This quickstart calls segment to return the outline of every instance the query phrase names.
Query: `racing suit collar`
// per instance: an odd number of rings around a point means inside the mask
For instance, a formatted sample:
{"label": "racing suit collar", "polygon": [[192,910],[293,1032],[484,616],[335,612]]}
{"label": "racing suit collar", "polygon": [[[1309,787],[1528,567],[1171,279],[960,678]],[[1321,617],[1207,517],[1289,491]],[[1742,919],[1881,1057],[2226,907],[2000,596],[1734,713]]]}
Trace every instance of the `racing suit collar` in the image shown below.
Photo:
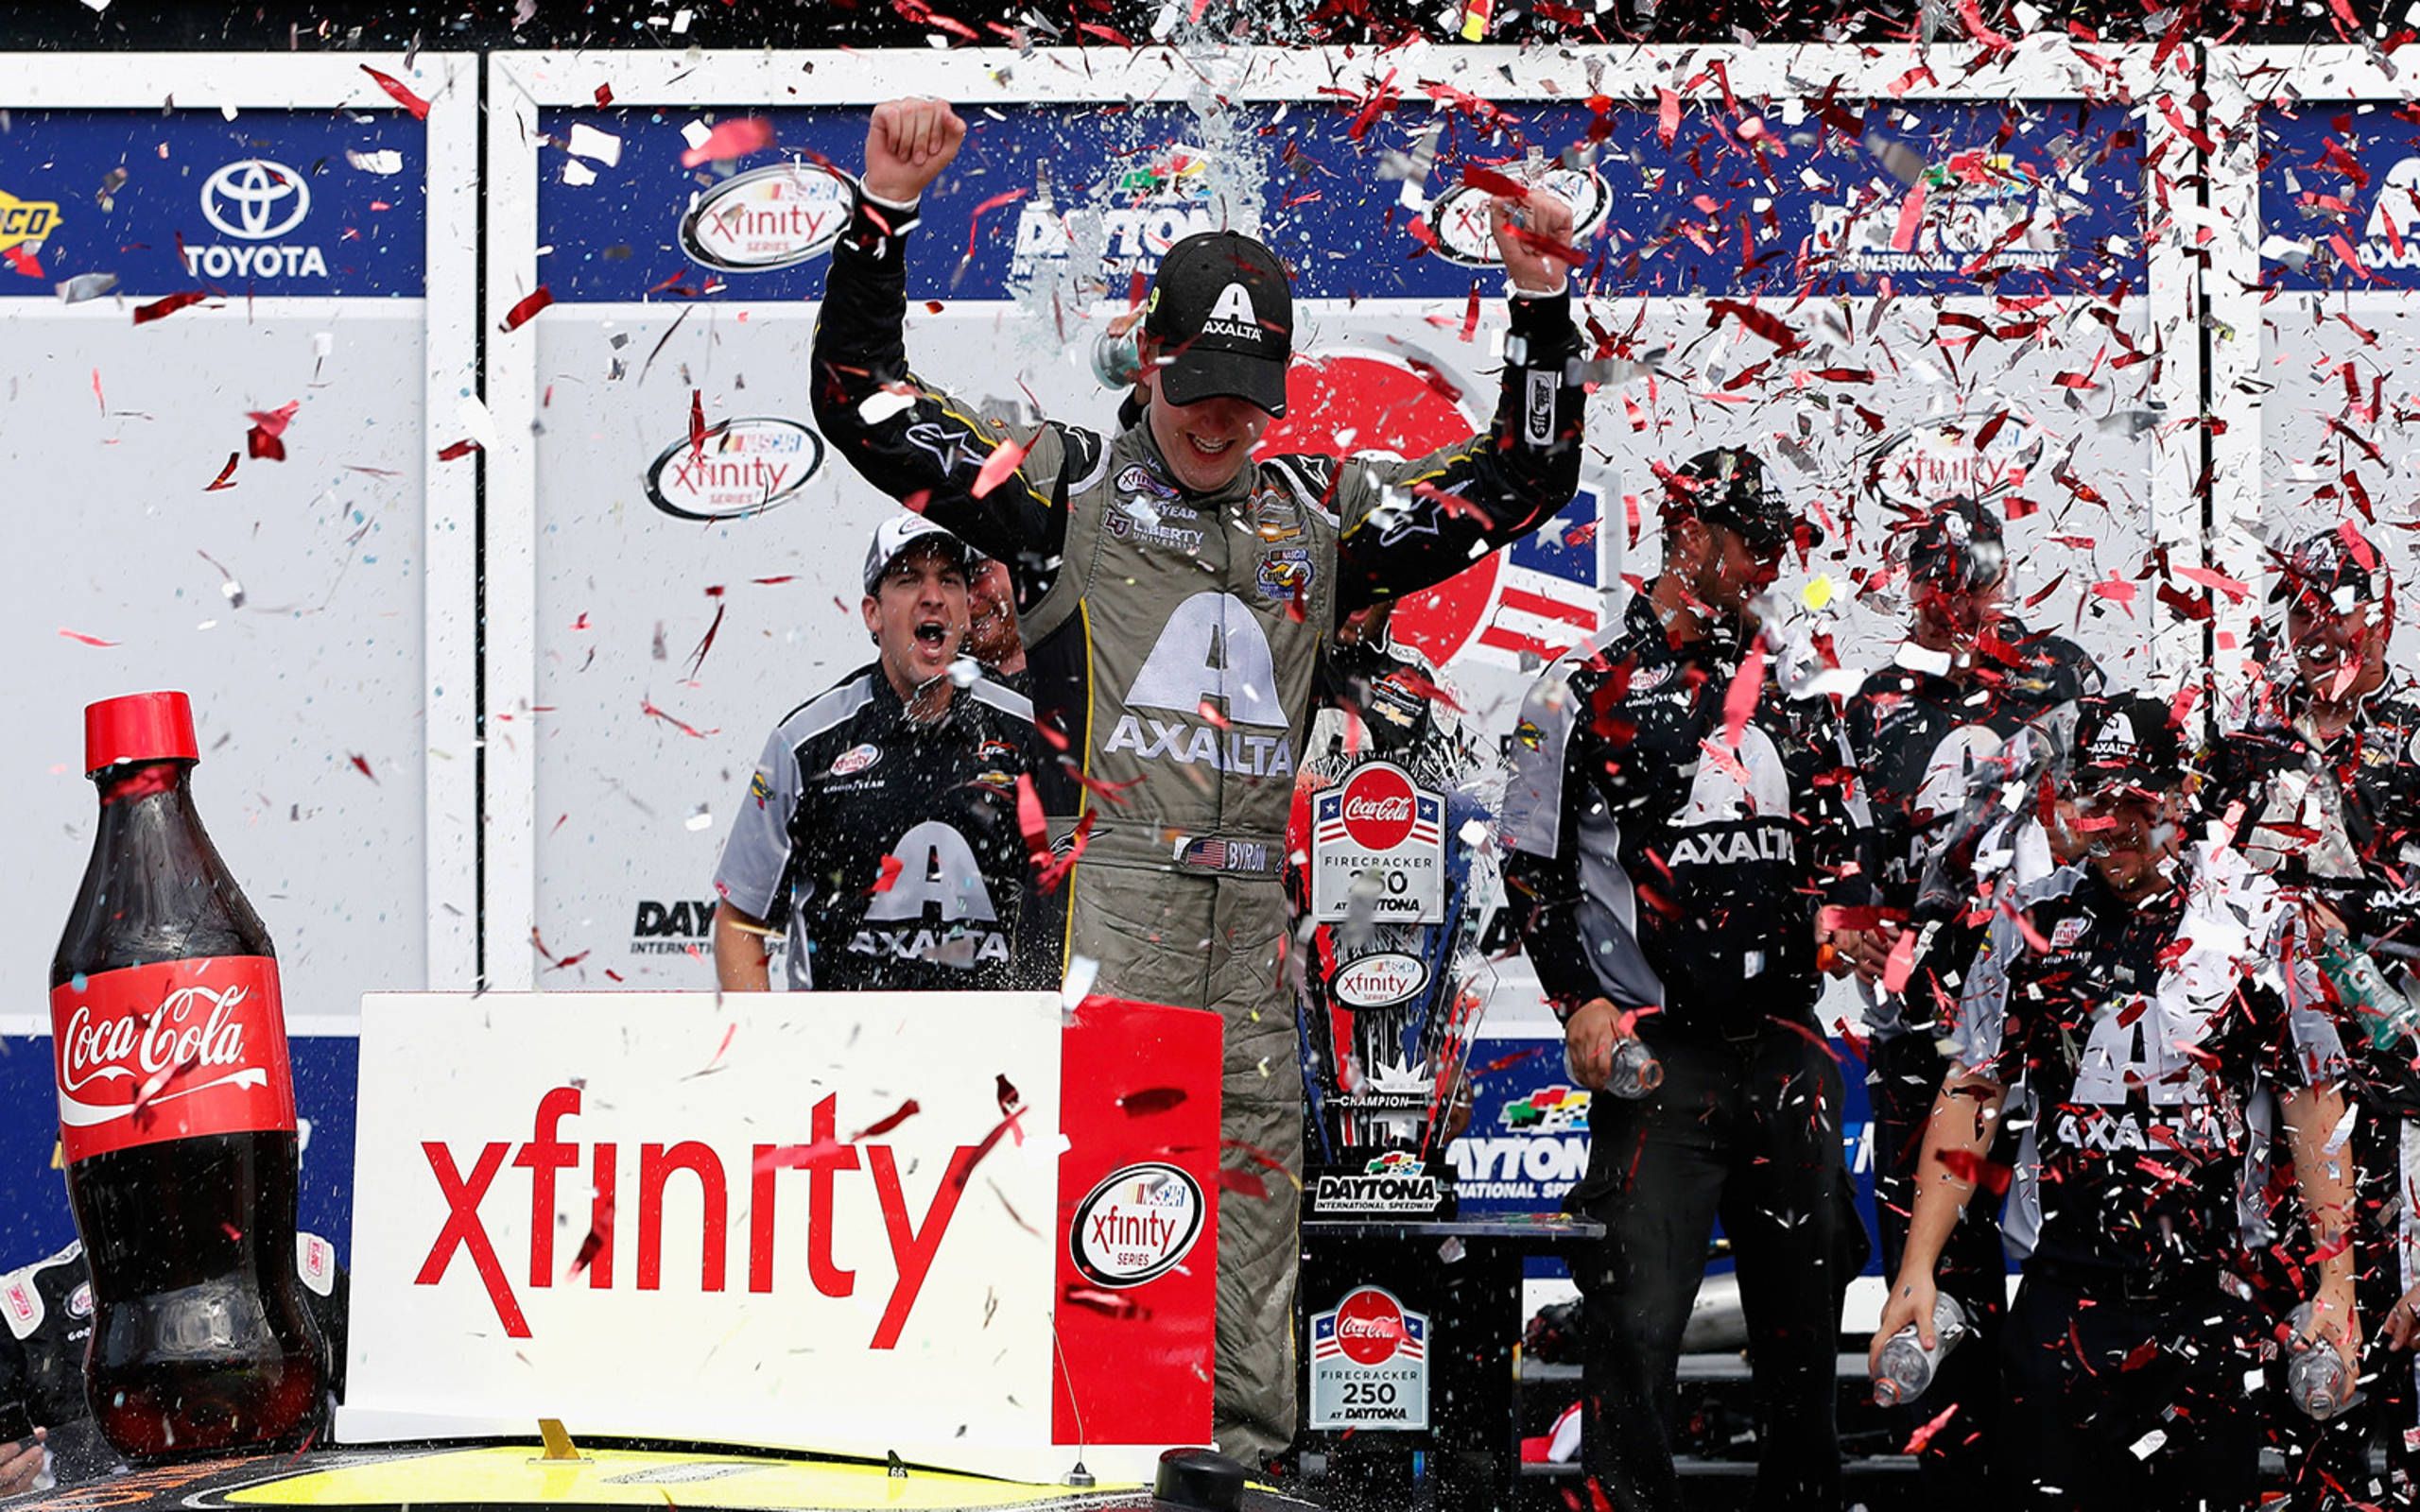
{"label": "racing suit collar", "polygon": [[1238,504],[1250,497],[1258,473],[1258,462],[1249,458],[1227,484],[1216,490],[1200,492],[1184,486],[1156,443],[1146,416],[1139,416],[1130,433],[1146,455],[1150,464],[1163,480],[1178,490],[1187,503]]}
{"label": "racing suit collar", "polygon": [[906,702],[893,685],[881,662],[878,658],[869,668],[872,697],[872,711],[883,721],[884,727],[910,734],[925,734],[947,729],[957,717],[965,701],[963,690],[952,685],[942,714],[933,720],[918,720],[909,713]]}

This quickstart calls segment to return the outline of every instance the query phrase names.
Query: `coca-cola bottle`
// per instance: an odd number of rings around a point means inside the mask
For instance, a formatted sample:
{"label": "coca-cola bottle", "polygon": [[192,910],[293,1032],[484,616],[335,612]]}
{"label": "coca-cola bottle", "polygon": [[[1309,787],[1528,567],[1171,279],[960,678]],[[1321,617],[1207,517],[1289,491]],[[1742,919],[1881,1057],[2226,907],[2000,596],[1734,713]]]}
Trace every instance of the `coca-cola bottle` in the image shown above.
{"label": "coca-cola bottle", "polygon": [[204,831],[187,783],[199,754],[187,696],[164,691],[105,700],[86,708],[86,768],[99,789],[97,839],[50,973],[56,1074],[67,1185],[91,1271],[95,1314],[85,1363],[87,1395],[99,1430],[122,1454],[143,1461],[296,1441],[315,1425],[327,1374],[327,1347],[301,1295],[294,1266],[298,1143],[277,965],[269,937]]}

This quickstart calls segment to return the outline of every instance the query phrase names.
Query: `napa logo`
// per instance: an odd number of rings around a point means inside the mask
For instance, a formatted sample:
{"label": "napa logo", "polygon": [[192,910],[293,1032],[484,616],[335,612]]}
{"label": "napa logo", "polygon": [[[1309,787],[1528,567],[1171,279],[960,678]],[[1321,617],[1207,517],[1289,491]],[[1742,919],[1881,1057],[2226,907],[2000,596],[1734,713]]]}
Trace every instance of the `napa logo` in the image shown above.
{"label": "napa logo", "polygon": [[1592,1096],[1589,1091],[1558,1085],[1535,1090],[1525,1097],[1505,1103],[1501,1116],[1504,1126],[1511,1130],[1544,1134],[1560,1133],[1585,1125]]}

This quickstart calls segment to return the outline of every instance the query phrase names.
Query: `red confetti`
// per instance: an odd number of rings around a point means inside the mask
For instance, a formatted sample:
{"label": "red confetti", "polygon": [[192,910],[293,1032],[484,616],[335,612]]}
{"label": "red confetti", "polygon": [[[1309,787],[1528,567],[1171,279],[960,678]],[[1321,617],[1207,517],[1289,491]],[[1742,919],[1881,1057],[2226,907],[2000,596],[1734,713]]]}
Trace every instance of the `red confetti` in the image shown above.
{"label": "red confetti", "polygon": [[132,311],[132,322],[137,325],[163,318],[176,312],[206,300],[210,296],[204,291],[194,290],[177,293],[137,307]]}
{"label": "red confetti", "polygon": [[430,103],[415,94],[398,79],[367,65],[361,65],[362,70],[390,96],[417,120],[425,121],[430,113]]}
{"label": "red confetti", "polygon": [[207,485],[204,491],[218,491],[233,488],[233,477],[238,465],[239,454],[231,452],[224,465],[213,482]]}
{"label": "red confetti", "polygon": [[762,117],[744,117],[717,124],[702,143],[684,151],[681,159],[683,168],[695,168],[711,162],[736,160],[751,153],[771,147],[777,143],[772,123]]}
{"label": "red confetti", "polygon": [[1171,1110],[1187,1101],[1189,1095],[1184,1089],[1175,1087],[1161,1087],[1142,1090],[1120,1098],[1117,1105],[1129,1118],[1150,1117]]}
{"label": "red confetti", "polygon": [[851,1136],[849,1143],[853,1143],[891,1131],[920,1111],[919,1104],[913,1099],[908,1099],[892,1113]]}
{"label": "red confetti", "polygon": [[350,764],[364,776],[369,779],[375,784],[377,781],[374,771],[366,757],[356,752],[349,756]]}
{"label": "red confetti", "polygon": [[979,470],[971,491],[973,497],[981,498],[1015,472],[1025,458],[1028,448],[1011,440],[1003,439],[985,460]]}
{"label": "red confetti", "polygon": [[706,426],[703,419],[700,391],[693,389],[688,424],[688,434],[691,460],[695,463],[701,455],[706,435]]}
{"label": "red confetti", "polygon": [[449,462],[470,455],[482,449],[475,440],[464,438],[441,449],[436,457],[439,462]]}
{"label": "red confetti", "polygon": [[502,332],[509,333],[521,327],[554,301],[548,285],[540,285],[537,289],[515,303],[509,312],[501,327]]}
{"label": "red confetti", "polygon": [[247,413],[253,424],[247,437],[249,454],[252,458],[284,461],[286,455],[282,437],[299,410],[299,401],[289,403],[273,411]]}
{"label": "red confetti", "polygon": [[970,218],[966,257],[970,259],[975,255],[977,230],[981,219],[986,213],[1022,198],[1029,192],[1027,188],[1020,187],[994,195],[981,201],[975,209]]}
{"label": "red confetti", "polygon": [[610,108],[614,101],[614,96],[610,84],[599,84],[594,93],[595,103],[599,109]]}
{"label": "red confetti", "polygon": [[70,629],[62,627],[58,631],[60,635],[87,645],[104,648],[114,647],[121,643],[105,640]]}

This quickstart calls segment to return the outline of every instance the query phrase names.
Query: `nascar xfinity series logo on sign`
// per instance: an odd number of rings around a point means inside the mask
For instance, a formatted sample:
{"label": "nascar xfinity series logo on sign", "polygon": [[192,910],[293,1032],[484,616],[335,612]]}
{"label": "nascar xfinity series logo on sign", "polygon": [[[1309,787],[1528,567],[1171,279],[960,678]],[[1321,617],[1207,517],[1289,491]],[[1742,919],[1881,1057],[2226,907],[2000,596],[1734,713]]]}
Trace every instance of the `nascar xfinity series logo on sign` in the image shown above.
{"label": "nascar xfinity series logo on sign", "polygon": [[644,483],[648,499],[660,511],[678,519],[700,522],[742,519],[767,511],[795,496],[819,472],[825,448],[814,430],[798,421],[773,417],[744,417],[719,421],[695,438],[684,438],[665,449],[648,467]]}
{"label": "nascar xfinity series logo on sign", "polygon": [[1191,1250],[1203,1227],[1206,1207],[1201,1186],[1184,1170],[1159,1161],[1123,1167],[1099,1182],[1078,1207],[1069,1237],[1071,1257],[1078,1272],[1094,1284],[1114,1289],[1138,1287],[1178,1267]]}
{"label": "nascar xfinity series logo on sign", "polygon": [[1435,923],[1443,919],[1443,798],[1415,784],[1405,769],[1387,762],[1371,762],[1352,769],[1343,782],[1313,798],[1313,916],[1321,922],[1341,921],[1362,909],[1374,921],[1386,923]]}
{"label": "nascar xfinity series logo on sign", "polygon": [[779,164],[742,173],[698,196],[681,220],[678,242],[693,261],[718,271],[749,273],[794,266],[825,254],[845,228],[850,215],[852,189],[838,175],[822,166],[803,162]]}
{"label": "nascar xfinity series logo on sign", "polygon": [[1428,1425],[1428,1316],[1408,1309],[1385,1288],[1365,1285],[1349,1294],[1333,1309],[1314,1314],[1310,1327],[1311,1380],[1310,1426],[1316,1429],[1424,1431]]}

